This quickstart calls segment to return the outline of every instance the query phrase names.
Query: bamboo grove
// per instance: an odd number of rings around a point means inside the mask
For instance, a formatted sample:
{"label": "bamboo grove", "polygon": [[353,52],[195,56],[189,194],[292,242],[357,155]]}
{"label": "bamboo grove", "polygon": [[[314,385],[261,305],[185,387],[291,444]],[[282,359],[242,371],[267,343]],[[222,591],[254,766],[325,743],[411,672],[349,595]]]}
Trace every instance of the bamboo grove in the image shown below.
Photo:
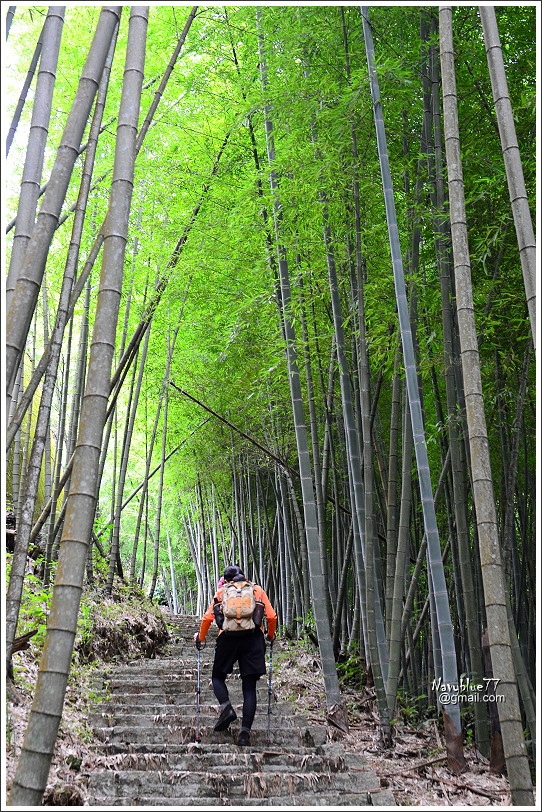
{"label": "bamboo grove", "polygon": [[[355,659],[374,689],[383,747],[393,747],[393,723],[405,702],[442,721],[450,769],[464,771],[463,741],[471,736],[496,769],[507,769],[514,804],[531,804],[535,748],[536,321],[534,236],[536,3],[502,6],[245,5],[118,7],[8,7],[4,76],[7,131],[4,348],[6,390],[5,505],[16,522],[5,597],[8,673],[30,559],[51,596],[40,674],[10,802],[35,805],[45,787],[69,674],[83,587],[98,584],[109,597],[123,585],[168,603],[173,612],[201,614],[226,563],[236,562],[267,591],[278,611],[281,634],[295,637],[308,632],[319,646],[330,722],[347,729],[336,663]],[[482,700],[491,676],[502,701]]]}

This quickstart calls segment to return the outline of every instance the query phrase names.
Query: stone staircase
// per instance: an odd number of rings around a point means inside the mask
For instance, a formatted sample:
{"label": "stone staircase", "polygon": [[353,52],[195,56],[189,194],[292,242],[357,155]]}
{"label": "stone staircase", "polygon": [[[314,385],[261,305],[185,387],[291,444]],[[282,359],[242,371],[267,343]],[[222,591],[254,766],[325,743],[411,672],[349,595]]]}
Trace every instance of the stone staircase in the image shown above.
{"label": "stone staircase", "polygon": [[201,653],[199,714],[196,701],[197,655],[192,636],[200,624],[197,617],[180,616],[169,619],[173,640],[170,656],[124,664],[113,669],[96,688],[101,698],[89,719],[99,744],[88,778],[88,804],[102,807],[119,806],[198,807],[217,806],[396,806],[391,791],[380,788],[378,778],[367,765],[362,754],[346,751],[341,744],[330,741],[327,726],[311,724],[272,692],[272,714],[268,715],[269,699],[267,676],[258,682],[258,705],[249,748],[235,745],[240,724],[242,697],[240,677],[234,673],[228,680],[230,697],[239,717],[226,732],[217,733],[212,730],[218,716],[217,705],[210,682],[216,627],[212,626]]}

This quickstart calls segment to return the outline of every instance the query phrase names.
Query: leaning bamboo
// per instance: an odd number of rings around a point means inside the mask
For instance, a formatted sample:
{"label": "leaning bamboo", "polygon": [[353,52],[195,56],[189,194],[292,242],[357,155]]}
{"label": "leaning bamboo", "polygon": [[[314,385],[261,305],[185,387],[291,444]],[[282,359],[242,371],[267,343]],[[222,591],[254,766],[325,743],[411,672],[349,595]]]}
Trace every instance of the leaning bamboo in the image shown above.
{"label": "leaning bamboo", "polygon": [[[29,460],[25,474],[25,482],[16,542],[8,588],[6,606],[7,625],[6,632],[8,669],[11,664],[11,647],[16,630],[22,593],[27,553],[29,545],[44,450],[49,436],[50,414],[56,382],[65,322],[63,316],[69,300],[75,272],[96,147],[97,132],[101,122],[108,80],[108,72],[104,71],[104,77],[100,87],[99,99],[91,127],[91,137],[92,145],[87,153],[78,198],[78,215],[75,220],[64,274],[55,324],[51,341],[51,351],[43,385],[38,413]],[[112,41],[109,57],[109,63],[113,59],[114,42]]]}
{"label": "leaning bamboo", "polygon": [[[136,153],[139,152],[158,103],[162,96],[166,85],[186,38],[190,25],[194,18],[193,9],[181,34],[144,122],[136,140]],[[26,389],[8,430],[6,447],[9,448],[16,434],[17,429],[20,424],[43,375],[48,361],[50,347],[48,344]],[[71,315],[102,247],[104,239],[104,225],[102,224],[84,266],[79,275],[72,294],[69,307],[69,314]],[[169,261],[167,268],[172,268],[176,264],[210,186],[208,181],[203,187],[202,194],[195,206]],[[145,331],[150,321],[150,317],[157,306],[161,295],[170,277],[165,273],[157,288],[148,317],[149,321],[143,321]],[[209,177],[214,177],[217,173],[220,159],[230,136],[229,130],[220,148]]]}
{"label": "leaning bamboo", "polygon": [[[404,358],[406,381],[425,531],[427,538],[427,556],[429,575],[429,587],[434,596],[439,638],[442,648],[442,683],[452,687],[452,693],[459,693],[456,655],[447,586],[445,577],[433,496],[427,448],[417,373],[413,339],[405,282],[396,213],[393,187],[378,79],[375,63],[373,39],[366,6],[361,9],[379,158],[381,171],[398,312]],[[462,747],[460,707],[452,702],[442,709],[445,724],[449,767],[456,772],[462,772],[466,767]]]}
{"label": "leaning bamboo", "polygon": [[533,342],[536,349],[536,244],[514,121],[514,116],[509,94],[495,10],[493,6],[479,6],[479,11],[483,29],[484,40],[505,167],[512,211],[515,225]]}
{"label": "leaning bamboo", "polygon": [[[110,377],[122,285],[124,258],[133,185],[135,147],[145,54],[148,8],[132,7],[129,27],[123,90],[121,99],[111,198],[111,215],[107,220],[102,269],[86,385],[58,565],[45,641],[33,703],[10,798],[11,805],[39,806],[46,785],[61,717],[75,639],[86,559],[92,531],[96,499],[95,489],[102,435],[109,393]],[[115,22],[114,28],[104,34],[107,41],[106,54],[120,14],[120,8],[103,10],[100,18]],[[103,31],[98,23],[97,39]]]}
{"label": "leaning bamboo", "polygon": [[65,7],[51,7],[47,15],[40,40],[42,48],[27,146],[18,205],[17,220],[5,288],[6,307],[9,308],[17,280],[22,267],[26,249],[29,243],[34,225],[37,204],[45,155],[45,150],[51,114],[52,101],[64,18]]}
{"label": "leaning bamboo", "polygon": [[[286,252],[281,239],[279,187],[276,173],[273,167],[275,158],[273,127],[268,104],[265,104],[264,125],[269,166],[269,176],[271,192],[273,199],[273,215],[282,303],[282,319],[286,344],[286,354],[301,483],[309,564],[311,591],[323,672],[328,710],[336,712],[339,723],[344,729],[348,728],[346,711],[342,704],[333,650],[321,563],[312,469],[310,458],[295,340],[294,326],[290,316],[291,298],[289,271]],[[259,55],[260,59],[260,73],[263,92],[267,97],[267,69],[262,28],[262,9],[257,9]]]}
{"label": "leaning bamboo", "polygon": [[[17,104],[8,132],[6,140],[6,157],[8,154],[15,135],[26,100],[27,94],[33,79],[40,56],[42,48],[43,32],[42,28],[33,54],[27,74],[25,78]],[[7,22],[6,38],[9,30],[9,26]]]}
{"label": "leaning bamboo", "polygon": [[51,181],[45,194],[40,211],[28,242],[18,275],[13,295],[6,319],[5,360],[7,393],[10,398],[16,373],[24,348],[33,316],[42,282],[50,246],[59,218],[90,111],[100,82],[112,37],[118,23],[118,14],[114,7],[105,7],[100,14],[95,35],[81,77],[75,99],[69,114],[51,174]]}

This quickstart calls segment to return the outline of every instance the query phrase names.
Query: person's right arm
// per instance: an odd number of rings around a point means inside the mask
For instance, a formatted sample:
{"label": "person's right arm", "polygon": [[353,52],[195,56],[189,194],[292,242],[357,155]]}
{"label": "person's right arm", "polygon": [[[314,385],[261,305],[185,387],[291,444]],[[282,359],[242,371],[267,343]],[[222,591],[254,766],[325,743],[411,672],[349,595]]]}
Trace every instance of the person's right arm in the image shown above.
{"label": "person's right arm", "polygon": [[215,598],[219,597],[218,590],[213,600],[201,619],[199,632],[194,635],[194,641],[203,643],[210,627],[215,618],[213,608],[214,608]]}

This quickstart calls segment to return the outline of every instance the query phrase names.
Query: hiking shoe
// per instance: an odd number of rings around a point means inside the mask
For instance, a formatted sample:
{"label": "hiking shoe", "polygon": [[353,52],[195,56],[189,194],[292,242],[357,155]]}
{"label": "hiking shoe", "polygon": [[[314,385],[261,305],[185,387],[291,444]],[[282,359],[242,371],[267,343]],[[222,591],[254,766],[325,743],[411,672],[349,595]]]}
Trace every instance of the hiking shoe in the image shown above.
{"label": "hiking shoe", "polygon": [[250,739],[249,730],[241,729],[240,733],[237,740],[237,746],[246,746],[250,745]]}
{"label": "hiking shoe", "polygon": [[214,731],[223,731],[227,729],[231,723],[237,719],[237,715],[230,703],[223,711],[214,727]]}

